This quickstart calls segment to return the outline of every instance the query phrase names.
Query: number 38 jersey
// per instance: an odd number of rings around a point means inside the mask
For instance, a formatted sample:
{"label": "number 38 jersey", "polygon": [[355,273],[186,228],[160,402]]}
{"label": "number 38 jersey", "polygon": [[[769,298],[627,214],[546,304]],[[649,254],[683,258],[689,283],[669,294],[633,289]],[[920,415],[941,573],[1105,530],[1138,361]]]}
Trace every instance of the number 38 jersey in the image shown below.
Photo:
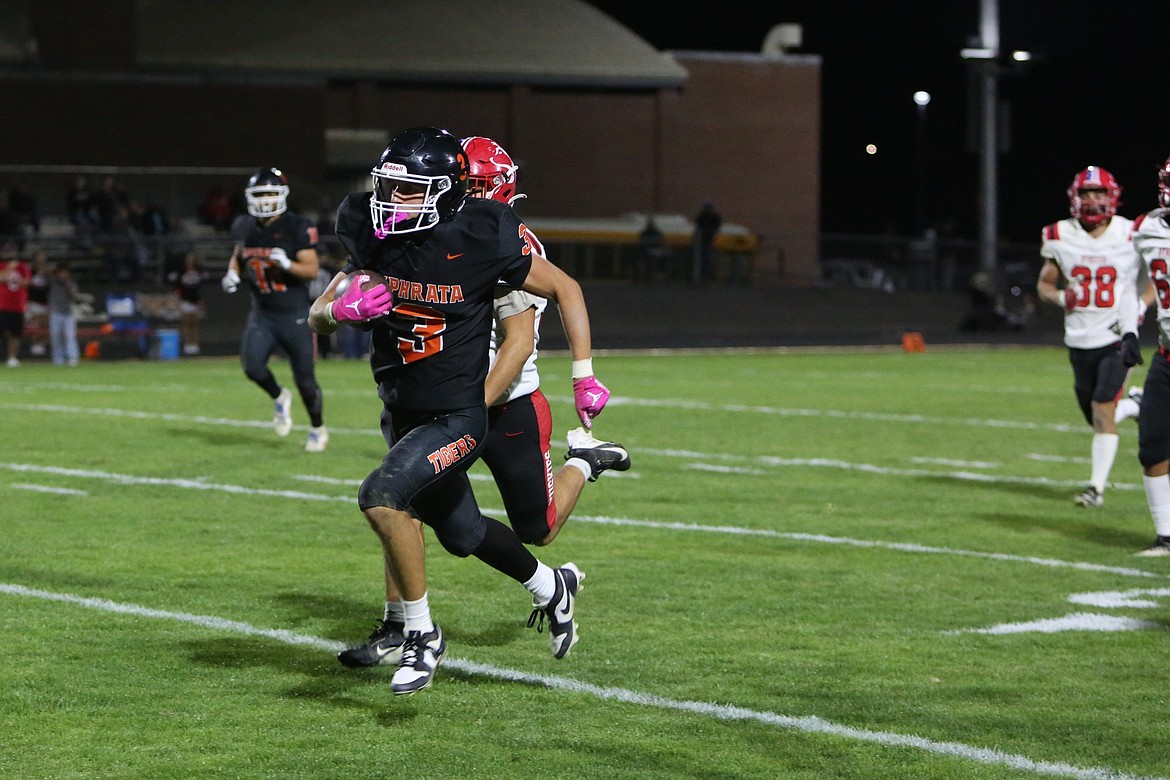
{"label": "number 38 jersey", "polygon": [[1119,301],[1122,296],[1137,296],[1140,259],[1131,240],[1132,220],[1114,215],[1102,235],[1094,237],[1075,219],[1071,218],[1044,227],[1042,235],[1041,256],[1057,265],[1070,287],[1078,287],[1076,306],[1065,314],[1065,345],[1071,348],[1091,349],[1109,345],[1120,340],[1121,334]]}
{"label": "number 38 jersey", "polygon": [[393,296],[392,314],[374,321],[371,367],[384,401],[391,407],[436,411],[466,408],[484,403],[484,382],[488,369],[494,298],[497,284],[518,289],[528,276],[533,250],[528,231],[511,208],[493,200],[469,199],[452,218],[427,231],[379,240],[374,234],[369,209],[370,192],[350,194],[338,209],[336,235],[351,255],[345,273],[362,268],[385,274]]}
{"label": "number 38 jersey", "polygon": [[1140,216],[1134,221],[1133,243],[1145,264],[1149,278],[1156,292],[1157,317],[1160,346],[1170,350],[1170,209],[1159,208]]}

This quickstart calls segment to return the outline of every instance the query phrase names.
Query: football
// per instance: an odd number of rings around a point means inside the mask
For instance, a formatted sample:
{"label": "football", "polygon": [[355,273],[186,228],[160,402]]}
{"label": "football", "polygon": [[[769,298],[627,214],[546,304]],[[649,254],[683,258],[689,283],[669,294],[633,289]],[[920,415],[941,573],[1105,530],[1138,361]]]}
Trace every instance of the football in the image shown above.
{"label": "football", "polygon": [[[378,272],[366,269],[361,269],[350,274],[340,281],[334,291],[334,301],[339,300],[350,285],[361,279],[361,290],[371,290],[380,285],[387,285],[386,277]],[[369,320],[364,322],[349,322],[348,324],[357,329],[368,332],[374,328],[377,320]]]}
{"label": "football", "polygon": [[350,274],[338,284],[334,291],[334,300],[339,299],[353,282],[360,277],[365,276],[366,278],[362,284],[361,290],[370,290],[380,285],[384,285],[387,283],[385,277],[378,272],[364,269],[361,269]]}

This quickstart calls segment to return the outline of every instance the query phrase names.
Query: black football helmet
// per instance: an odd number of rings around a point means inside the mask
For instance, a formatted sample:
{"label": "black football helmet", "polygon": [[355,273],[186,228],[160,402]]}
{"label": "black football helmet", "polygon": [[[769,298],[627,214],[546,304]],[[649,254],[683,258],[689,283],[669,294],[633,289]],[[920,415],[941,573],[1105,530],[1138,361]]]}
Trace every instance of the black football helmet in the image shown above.
{"label": "black football helmet", "polygon": [[250,177],[245,188],[248,214],[258,218],[270,218],[284,213],[287,209],[287,200],[289,189],[287,177],[278,168],[262,168]]}
{"label": "black football helmet", "polygon": [[440,222],[450,219],[462,206],[467,193],[469,168],[467,156],[458,139],[446,131],[431,127],[415,127],[403,131],[393,138],[372,170],[373,186],[370,208],[375,233],[380,239],[390,235],[431,229]]}

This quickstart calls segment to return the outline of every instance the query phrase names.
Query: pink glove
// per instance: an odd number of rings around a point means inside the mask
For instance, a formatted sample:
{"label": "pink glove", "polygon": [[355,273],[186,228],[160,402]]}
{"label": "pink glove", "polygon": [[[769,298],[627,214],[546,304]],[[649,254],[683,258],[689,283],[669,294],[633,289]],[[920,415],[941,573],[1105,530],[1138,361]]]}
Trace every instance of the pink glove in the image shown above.
{"label": "pink glove", "polygon": [[362,273],[355,277],[339,297],[330,304],[330,311],[334,319],[339,322],[363,322],[383,316],[389,312],[393,304],[393,295],[384,283],[367,290],[362,288],[372,279],[368,274]]}
{"label": "pink glove", "polygon": [[594,375],[576,379],[573,384],[576,410],[581,421],[586,429],[591,429],[591,420],[600,414],[606,405],[610,397],[610,393],[606,387],[597,380]]}

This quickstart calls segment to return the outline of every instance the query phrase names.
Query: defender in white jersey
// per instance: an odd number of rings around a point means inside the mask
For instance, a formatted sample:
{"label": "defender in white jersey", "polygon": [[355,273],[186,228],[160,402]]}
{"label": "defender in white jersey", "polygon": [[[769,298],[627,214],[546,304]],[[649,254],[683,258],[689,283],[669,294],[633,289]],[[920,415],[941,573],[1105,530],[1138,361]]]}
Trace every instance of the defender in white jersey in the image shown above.
{"label": "defender in white jersey", "polygon": [[[1151,546],[1136,554],[1145,557],[1170,557],[1170,433],[1170,363],[1167,358],[1170,347],[1170,157],[1158,170],[1158,194],[1160,207],[1141,216],[1134,223],[1133,242],[1147,269],[1152,291],[1143,296],[1143,302],[1156,301],[1159,349],[1152,358],[1144,386],[1143,410],[1139,418],[1139,459],[1143,469],[1143,481],[1148,504],[1157,537]],[[1127,324],[1135,327],[1139,313],[1127,315]]]}
{"label": "defender in white jersey", "polygon": [[[631,458],[621,444],[594,439],[583,427],[569,431],[566,464],[554,473],[551,455],[552,414],[541,388],[537,362],[540,323],[548,301],[531,293],[500,287],[494,303],[488,370],[484,390],[488,413],[488,431],[484,440],[481,459],[492,473],[514,533],[525,543],[542,547],[553,541],[576,504],[587,479],[594,482],[605,470],[628,470]],[[513,203],[524,196],[515,193],[517,167],[507,153],[493,140],[475,136],[461,140],[469,161],[468,196]],[[364,644],[341,651],[337,657],[344,666],[355,667],[395,664],[400,660],[404,638],[404,607],[399,589],[390,573],[390,563],[386,560],[386,598],[384,615]],[[584,425],[603,409],[610,393],[593,376],[591,360],[574,361],[573,373],[577,410]],[[540,241],[529,231],[526,239],[538,254],[546,254]]]}
{"label": "defender in white jersey", "polygon": [[[577,502],[586,480],[595,481],[606,469],[627,470],[631,464],[623,445],[594,439],[584,427],[569,432],[567,463],[554,473],[549,450],[553,418],[541,389],[537,363],[540,324],[547,301],[518,289],[495,299],[489,373],[485,381],[485,398],[489,408],[489,428],[482,459],[493,475],[513,529],[525,543],[543,546],[553,541]],[[497,200],[511,205],[524,196],[516,192],[517,167],[510,156],[496,141],[481,135],[461,140],[469,161],[469,196]],[[592,391],[580,385],[593,372],[588,360],[573,365],[575,393],[587,399],[600,392],[602,406],[609,396],[604,387]],[[528,238],[538,253],[544,255],[544,247],[530,231]],[[577,399],[581,421],[589,426],[590,416],[583,413],[581,405],[588,400]]]}
{"label": "defender in white jersey", "polygon": [[1091,475],[1088,487],[1073,500],[1079,507],[1094,508],[1103,505],[1103,493],[1118,450],[1116,407],[1132,365],[1140,362],[1135,328],[1123,332],[1120,320],[1121,302],[1137,303],[1140,261],[1130,237],[1132,221],[1116,214],[1122,189],[1112,175],[1101,167],[1091,166],[1078,173],[1067,191],[1071,217],[1043,228],[1041,253],[1044,263],[1038,279],[1037,292],[1040,300],[1062,307],[1065,312],[1065,340],[1074,374],[1074,393],[1084,416],[1094,432],[1091,448]]}

